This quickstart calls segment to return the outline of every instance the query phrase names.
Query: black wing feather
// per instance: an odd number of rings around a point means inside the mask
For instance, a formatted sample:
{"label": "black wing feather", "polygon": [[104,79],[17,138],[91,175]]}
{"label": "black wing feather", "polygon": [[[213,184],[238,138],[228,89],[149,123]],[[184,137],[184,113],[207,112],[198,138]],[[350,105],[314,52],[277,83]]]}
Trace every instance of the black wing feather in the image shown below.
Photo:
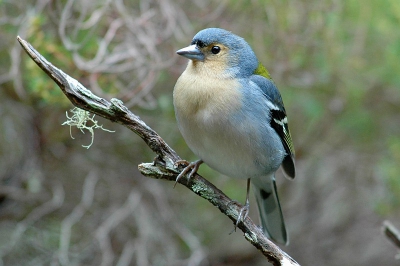
{"label": "black wing feather", "polygon": [[291,137],[287,121],[286,113],[281,96],[273,81],[265,77],[258,75],[253,75],[251,80],[257,84],[263,92],[264,94],[270,101],[272,103],[270,107],[271,115],[270,124],[272,128],[276,131],[280,138],[287,154],[286,155],[283,160],[282,165],[285,175],[290,178],[295,178],[294,150],[293,143]]}

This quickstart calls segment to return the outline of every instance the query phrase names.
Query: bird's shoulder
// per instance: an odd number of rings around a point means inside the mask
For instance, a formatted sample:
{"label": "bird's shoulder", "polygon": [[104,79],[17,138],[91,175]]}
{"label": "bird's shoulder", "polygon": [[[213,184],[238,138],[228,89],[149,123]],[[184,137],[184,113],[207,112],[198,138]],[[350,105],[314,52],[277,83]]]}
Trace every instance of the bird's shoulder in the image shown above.
{"label": "bird's shoulder", "polygon": [[254,74],[250,76],[250,81],[251,81],[256,84],[258,88],[262,91],[263,95],[268,98],[268,99],[275,107],[284,112],[285,112],[285,110],[280,92],[271,78],[270,74],[269,73],[264,66],[263,66],[260,62],[258,67],[254,72]]}

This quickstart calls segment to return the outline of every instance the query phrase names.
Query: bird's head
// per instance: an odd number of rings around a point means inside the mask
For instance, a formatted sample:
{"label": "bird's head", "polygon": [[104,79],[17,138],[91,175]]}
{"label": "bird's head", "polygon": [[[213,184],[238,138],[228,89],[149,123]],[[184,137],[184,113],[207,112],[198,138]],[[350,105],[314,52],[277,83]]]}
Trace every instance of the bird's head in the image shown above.
{"label": "bird's head", "polygon": [[192,60],[194,65],[205,67],[210,71],[221,72],[226,75],[234,78],[247,77],[254,74],[259,64],[256,56],[247,42],[242,38],[226,30],[217,28],[209,28],[199,31],[194,37],[190,46],[181,49],[176,52],[178,54]]}

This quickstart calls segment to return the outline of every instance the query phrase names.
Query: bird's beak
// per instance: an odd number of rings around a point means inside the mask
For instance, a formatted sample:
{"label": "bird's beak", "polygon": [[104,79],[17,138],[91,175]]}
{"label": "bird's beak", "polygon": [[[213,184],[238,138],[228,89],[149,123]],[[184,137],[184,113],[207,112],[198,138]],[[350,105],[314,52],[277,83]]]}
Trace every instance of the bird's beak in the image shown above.
{"label": "bird's beak", "polygon": [[204,61],[205,56],[204,55],[198,48],[196,45],[191,45],[187,47],[181,49],[176,52],[177,54],[185,57],[189,59],[194,60]]}

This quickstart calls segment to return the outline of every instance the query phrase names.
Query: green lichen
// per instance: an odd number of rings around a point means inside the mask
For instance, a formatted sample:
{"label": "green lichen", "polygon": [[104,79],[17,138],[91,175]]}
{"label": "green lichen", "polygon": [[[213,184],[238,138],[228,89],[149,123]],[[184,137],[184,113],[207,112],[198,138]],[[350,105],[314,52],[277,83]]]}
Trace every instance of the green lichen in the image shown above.
{"label": "green lichen", "polygon": [[[72,139],[75,139],[73,138],[71,128],[73,127],[77,127],[83,134],[85,129],[89,131],[91,135],[91,143],[88,145],[82,145],[82,147],[89,149],[93,143],[94,137],[94,129],[100,129],[104,131],[111,132],[116,132],[111,130],[105,129],[102,125],[98,125],[98,121],[94,119],[95,115],[91,116],[91,113],[82,109],[76,107],[73,109],[69,111],[74,115],[70,116],[72,117],[68,116],[68,112],[66,112],[67,121],[62,124],[62,125],[66,125],[70,126],[70,135]],[[92,124],[88,126],[88,122]]]}

